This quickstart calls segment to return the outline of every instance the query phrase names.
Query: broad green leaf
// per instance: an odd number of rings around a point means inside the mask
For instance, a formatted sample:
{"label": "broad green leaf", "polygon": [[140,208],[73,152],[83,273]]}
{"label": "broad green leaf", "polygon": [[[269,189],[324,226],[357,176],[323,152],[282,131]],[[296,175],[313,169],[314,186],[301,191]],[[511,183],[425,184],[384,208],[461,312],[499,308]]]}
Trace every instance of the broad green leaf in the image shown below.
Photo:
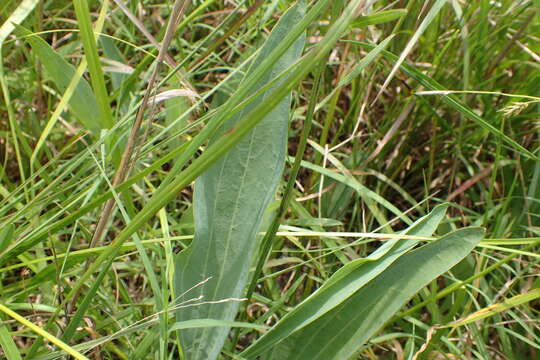
{"label": "broad green leaf", "polygon": [[[206,301],[240,298],[247,282],[248,271],[257,247],[256,238],[265,210],[274,196],[281,177],[284,166],[290,103],[291,95],[287,95],[254,129],[220,160],[210,168],[196,181],[194,203],[195,227],[195,238],[191,247],[176,258],[175,290],[177,297],[206,279],[210,280],[188,292],[181,301],[200,296]],[[213,359],[218,356],[229,331],[229,327],[221,327],[180,331],[185,354],[188,359]],[[217,304],[209,304],[183,308],[177,312],[178,321],[208,318],[229,321],[233,320],[239,305],[239,301],[227,301]],[[250,73],[269,55],[293,25],[301,20],[305,11],[305,4],[300,2],[285,13],[269,37],[251,68]],[[305,38],[303,34],[259,82],[257,88],[262,87],[297,61],[303,49]],[[261,95],[239,113],[229,119],[212,141],[223,136],[235,123],[268,97],[271,89]],[[274,87],[287,80],[283,78]]]}
{"label": "broad green leaf", "polygon": [[[290,94],[319,62],[325,58],[348,27],[360,5],[358,2],[350,2],[337,21],[333,22],[325,36],[311,49],[309,53],[293,66],[289,67],[287,81],[281,76],[268,83],[268,88],[276,87],[264,101],[258,104],[228,132],[217,140],[188,166],[185,170],[174,172],[173,177],[170,181],[165,180],[144,206],[89,267],[77,280],[58,309],[62,308],[82,287],[95,272],[100,271],[92,286],[85,295],[85,302],[94,297],[107,269],[109,269],[123,244],[151,218],[169,202],[175,198],[180,190],[188,186],[201,175],[220,160],[252,131],[254,127],[258,124]],[[290,28],[290,33],[285,36],[283,41],[292,39],[302,34],[298,29],[305,29],[327,4],[329,0],[321,0],[314,4],[308,13]],[[282,49],[287,50],[292,42],[285,47],[278,45],[264,61],[254,70],[254,74],[259,72],[262,77],[268,75],[267,68],[271,69],[275,64],[274,58],[279,48],[279,56],[283,54]],[[192,154],[192,145],[203,139],[195,140],[205,131],[203,130],[190,143],[185,152]],[[30,244],[24,242],[19,248],[8,251],[8,256],[13,254]],[[264,91],[257,92],[255,99],[268,89],[264,86]],[[222,119],[213,117],[210,123]],[[226,115],[225,118],[232,117],[236,112]],[[58,316],[60,310],[56,310],[53,316]],[[242,91],[236,91],[235,96],[239,95]],[[233,102],[232,111],[237,103]],[[251,86],[242,86],[242,88],[251,88]],[[38,241],[36,236],[31,241]],[[246,96],[250,94],[247,90]]]}
{"label": "broad green leaf", "polygon": [[[247,357],[257,355],[277,343],[285,339],[291,334],[309,325],[342,303],[376,277],[414,246],[418,241],[393,239],[386,242],[372,254],[366,258],[356,260],[349,263],[336,272],[321,288],[294,309],[253,345],[242,355]],[[402,233],[409,235],[430,236],[434,233],[445,214],[448,205],[439,205],[429,214],[419,219]]]}
{"label": "broad green leaf", "polygon": [[466,256],[482,239],[484,232],[481,228],[466,228],[448,234],[438,240],[423,246],[400,257],[352,296],[314,322],[288,337],[274,348],[269,358],[274,359],[348,359],[367,341],[415,294],[431,281],[450,269]]}
{"label": "broad green leaf", "polygon": [[[31,45],[32,49],[41,61],[47,73],[52,79],[61,92],[65,92],[76,72],[76,69],[42,39],[38,36],[33,34],[28,30],[18,26],[18,31],[23,35],[25,40]],[[93,134],[98,134],[102,127],[99,106],[90,86],[85,80],[81,78],[73,93],[69,102],[69,109],[83,125],[86,129],[90,130]]]}

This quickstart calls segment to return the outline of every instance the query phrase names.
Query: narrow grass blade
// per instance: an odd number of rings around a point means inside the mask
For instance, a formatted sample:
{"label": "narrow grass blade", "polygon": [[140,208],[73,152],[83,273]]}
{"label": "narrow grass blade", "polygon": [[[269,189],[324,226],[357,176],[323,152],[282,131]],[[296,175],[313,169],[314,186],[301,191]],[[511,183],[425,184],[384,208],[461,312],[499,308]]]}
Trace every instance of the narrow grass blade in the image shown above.
{"label": "narrow grass blade", "polygon": [[[241,297],[247,281],[247,276],[257,245],[257,234],[266,208],[273,197],[280,181],[284,165],[290,102],[290,94],[256,126],[246,137],[198,179],[195,185],[194,209],[195,213],[195,240],[191,247],[176,258],[176,284],[175,291],[178,296],[207,278],[212,279],[188,293],[190,297],[203,296],[204,301],[215,301],[223,299]],[[215,359],[219,354],[229,330],[225,327],[181,331],[181,338],[186,356],[190,359]],[[178,314],[179,321],[208,318],[230,321],[234,319],[239,303],[234,300],[220,304],[211,304],[179,309]],[[304,16],[305,4],[299,3],[287,11],[276,26],[253,64],[253,70],[269,55],[293,25]],[[306,36],[301,36],[255,87],[261,87],[295,63],[301,55]],[[234,117],[230,118],[215,138],[219,138],[258,104],[264,102],[270,90],[261,95]]]}
{"label": "narrow grass blade", "polygon": [[429,25],[437,15],[441,9],[445,4],[448,0],[437,0],[428,13],[407,44],[405,48],[401,53],[390,73],[383,84],[376,98],[378,98],[384,91],[387,86],[393,78],[402,63],[412,50],[414,46],[417,42],[422,34]]}
{"label": "narrow grass blade", "polygon": [[407,14],[407,9],[392,9],[390,10],[382,11],[377,13],[366,15],[368,16],[362,16],[358,18],[352,22],[351,26],[356,28],[380,24],[392,21],[401,18]]}
{"label": "narrow grass blade", "polygon": [[[385,243],[375,252],[366,258],[359,259],[347,264],[335,273],[321,288],[288,314],[275,326],[242,354],[245,358],[255,356],[285,339],[291,334],[309,325],[342,303],[375,278],[409,250],[418,242],[414,240],[402,240],[394,239]],[[448,205],[439,205],[431,213],[418,220],[402,233],[407,235],[430,236],[434,233],[445,215]]]}
{"label": "narrow grass blade", "polygon": [[30,14],[37,4],[38,4],[39,0],[23,0],[13,13],[10,15],[0,28],[0,50],[4,42],[7,38],[13,31],[15,28],[15,26],[21,24],[24,19]]}
{"label": "narrow grass blade", "polygon": [[[73,2],[78,23],[80,30],[80,34],[88,64],[92,86],[101,112],[100,123],[103,128],[109,128],[113,126],[114,122],[108,94],[97,48],[96,40],[93,31],[88,4],[86,0],[74,0]],[[107,6],[108,2],[106,1],[103,6]]]}
{"label": "narrow grass blade", "polygon": [[358,77],[365,68],[374,61],[382,50],[386,49],[390,42],[395,36],[391,35],[382,41],[356,64],[352,70],[343,77],[332,91],[318,104],[316,109],[319,110],[322,106],[330,101],[335,95],[339,91],[345,86],[349,85],[356,77]]}
{"label": "narrow grass blade", "polygon": [[60,348],[73,357],[78,360],[88,360],[88,358],[77,351],[67,344],[63,342],[56,337],[42,329],[38,326],[34,324],[18,314],[8,308],[2,304],[0,304],[0,311],[4,313],[18,322],[25,326],[29,328],[36,333],[46,339]]}
{"label": "narrow grass blade", "polygon": [[275,347],[268,359],[320,359],[328,360],[348,359],[366,342],[415,294],[431,281],[450,269],[465,257],[481,240],[485,231],[480,228],[466,228],[451,233],[433,242],[400,257],[375,278],[349,298],[317,320],[301,330],[289,336],[281,343]]}
{"label": "narrow grass blade", "polygon": [[0,253],[4,251],[10,244],[13,241],[14,237],[15,225],[13,224],[7,224],[4,228],[0,230]]}
{"label": "narrow grass blade", "polygon": [[23,181],[26,177],[23,167],[21,152],[19,146],[19,141],[21,141],[23,146],[25,144],[24,139],[21,135],[19,125],[15,119],[15,111],[12,104],[7,83],[4,72],[2,50],[5,41],[15,28],[16,25],[21,24],[32,11],[40,0],[23,0],[19,5],[0,27],[0,85],[6,105],[8,114],[9,124],[14,145],[17,161],[19,165],[19,172]]}
{"label": "narrow grass blade", "polygon": [[395,215],[400,218],[406,223],[411,223],[407,216],[401,211],[387,200],[375,192],[369,189],[352,177],[348,177],[339,173],[330,170],[307,161],[302,161],[302,167],[315,171],[327,177],[331,178],[352,188],[357,191],[360,196],[373,201],[384,207]]}
{"label": "narrow grass blade", "polygon": [[228,321],[212,319],[194,319],[175,323],[167,330],[170,332],[180,330],[201,328],[224,327],[229,328],[233,327],[240,328],[246,328],[260,330],[264,330],[268,328],[267,326],[256,324],[244,322],[232,321]]}
{"label": "narrow grass blade", "polygon": [[457,320],[445,325],[440,327],[441,328],[457,327],[465,325],[494,315],[515,307],[532,301],[540,298],[540,287],[530,291],[522,294],[517,295],[511,298],[507,299],[502,302],[488,306],[473,313],[462,319]]}
{"label": "narrow grass blade", "polygon": [[[441,99],[448,105],[487,130],[495,136],[501,139],[518,152],[531,159],[539,161],[538,157],[511,138],[482,118],[454,95],[446,93],[445,87],[432,78],[422,73],[413,66],[403,63],[399,65],[401,69],[409,76],[431,91],[440,91]],[[395,62],[398,61],[398,57],[393,53],[386,51],[382,51],[382,54],[388,59]],[[355,41],[349,41],[351,42],[370,49],[374,48],[374,45]]]}
{"label": "narrow grass blade", "polygon": [[0,347],[2,349],[7,360],[22,360],[21,355],[6,325],[0,325]]}
{"label": "narrow grass blade", "polygon": [[86,68],[86,62],[84,59],[79,65],[73,77],[70,81],[55,110],[47,122],[46,126],[44,127],[36,144],[30,160],[31,169],[34,169],[34,165],[42,147],[50,134],[54,126],[68,105],[83,75]]}

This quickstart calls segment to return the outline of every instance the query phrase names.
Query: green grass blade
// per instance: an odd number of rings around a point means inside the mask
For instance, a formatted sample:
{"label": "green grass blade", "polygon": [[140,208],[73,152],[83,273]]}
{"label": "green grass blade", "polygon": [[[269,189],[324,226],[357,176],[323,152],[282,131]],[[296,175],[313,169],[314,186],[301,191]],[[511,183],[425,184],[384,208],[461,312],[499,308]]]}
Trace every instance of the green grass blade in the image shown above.
{"label": "green grass blade", "polygon": [[9,124],[14,145],[17,161],[19,165],[19,172],[22,179],[24,180],[26,176],[23,167],[22,156],[19,145],[19,141],[23,141],[18,123],[15,119],[15,111],[10,97],[8,85],[5,76],[3,64],[4,60],[2,53],[2,49],[5,41],[13,31],[17,25],[21,24],[32,11],[40,0],[23,0],[19,5],[0,27],[0,85],[6,105],[8,114]]}
{"label": "green grass blade", "polygon": [[[266,208],[274,196],[282,174],[284,166],[290,103],[290,94],[271,112],[241,141],[219,161],[200,177],[195,184],[194,210],[196,230],[194,242],[190,248],[176,258],[176,270],[175,291],[178,296],[207,278],[211,279],[187,294],[190,298],[202,296],[206,302],[241,297],[245,286],[250,265],[257,247],[257,234]],[[230,328],[224,327],[184,331],[180,332],[185,353],[188,359],[215,359],[219,354]],[[233,321],[239,304],[236,300],[220,304],[202,305],[180,309],[177,314],[179,321],[206,318]],[[299,3],[284,14],[265,44],[253,65],[253,70],[269,55],[293,25],[304,16],[305,4]],[[306,36],[301,36],[259,83],[257,87],[261,87],[297,61],[301,54]],[[261,95],[237,115],[229,119],[216,138],[221,136],[269,95],[270,90]]]}
{"label": "green grass blade", "polygon": [[275,348],[270,358],[275,359],[337,359],[348,359],[366,342],[415,294],[431,281],[450,269],[465,257],[482,239],[484,232],[482,228],[466,228],[448,234],[436,241],[401,256],[374,279],[338,306],[334,308],[319,319],[286,339]]}
{"label": "green grass blade", "polygon": [[[413,240],[402,240],[394,239],[385,243],[375,252],[368,257],[353,261],[344,266],[333,275],[320,289],[289,313],[274,327],[253,345],[246,350],[242,355],[246,357],[256,356],[285,339],[291,334],[309,325],[342,303],[379,275],[401,256],[418,243]],[[403,233],[407,235],[430,236],[434,233],[445,214],[448,205],[439,205],[431,213],[418,220]]]}
{"label": "green grass blade", "polygon": [[96,39],[93,31],[88,4],[86,0],[74,0],[75,13],[77,18],[80,30],[80,34],[88,64],[92,86],[101,112],[100,122],[102,128],[111,128],[114,122],[108,94],[97,48]]}
{"label": "green grass blade", "polygon": [[21,24],[24,19],[30,14],[37,4],[38,4],[39,0],[23,0],[13,13],[7,19],[0,28],[0,49],[1,51],[4,42],[7,38],[13,31],[15,28],[15,26]]}
{"label": "green grass blade", "polygon": [[13,241],[14,237],[15,225],[13,224],[7,224],[4,228],[0,230],[0,253],[6,249],[10,244]]}
{"label": "green grass blade", "polygon": [[192,320],[189,320],[178,322],[171,326],[168,330],[170,332],[179,330],[192,329],[203,328],[222,327],[229,328],[233,327],[242,328],[247,328],[260,330],[264,330],[268,328],[267,326],[256,324],[244,322],[230,321],[211,319],[196,319]]}
{"label": "green grass blade", "polygon": [[15,320],[51,342],[78,360],[88,360],[88,358],[77,351],[70,346],[51,334],[47,332],[18,314],[13,311],[2,304],[0,304],[0,311],[4,313]]}
{"label": "green grass blade", "polygon": [[499,303],[491,305],[487,307],[470,314],[466,317],[452,322],[440,327],[442,328],[453,327],[457,327],[465,325],[494,315],[513,308],[520,305],[527,303],[540,298],[540,288],[536,288],[528,292],[514,296]]}
{"label": "green grass blade", "polygon": [[445,4],[446,4],[447,0],[437,0],[428,13],[411,38],[407,44],[405,48],[401,53],[390,73],[386,79],[378,93],[377,98],[382,94],[387,86],[393,78],[402,63],[412,50],[414,46],[418,41],[420,37],[429,25],[434,19]]}
{"label": "green grass blade", "polygon": [[3,351],[6,358],[6,360],[22,360],[21,355],[6,325],[0,325],[0,347]]}
{"label": "green grass blade", "polygon": [[[346,176],[307,161],[302,161],[302,167],[315,171],[325,176],[333,179],[354,189],[362,197],[373,201],[379,204],[401,219],[406,223],[411,223],[411,220],[401,211],[387,200],[377,193],[369,189],[351,176]],[[381,225],[386,223],[385,221]]]}
{"label": "green grass blade", "polygon": [[[432,78],[422,73],[413,66],[403,63],[402,62],[400,69],[431,91],[440,91],[441,99],[449,106],[484,128],[498,138],[502,140],[517,151],[527,157],[539,161],[538,157],[511,138],[482,118],[454,95],[445,93],[445,87]],[[395,54],[383,50],[381,53],[388,59],[395,62],[399,60]],[[374,45],[355,41],[351,41],[351,42],[370,49],[374,48]]]}

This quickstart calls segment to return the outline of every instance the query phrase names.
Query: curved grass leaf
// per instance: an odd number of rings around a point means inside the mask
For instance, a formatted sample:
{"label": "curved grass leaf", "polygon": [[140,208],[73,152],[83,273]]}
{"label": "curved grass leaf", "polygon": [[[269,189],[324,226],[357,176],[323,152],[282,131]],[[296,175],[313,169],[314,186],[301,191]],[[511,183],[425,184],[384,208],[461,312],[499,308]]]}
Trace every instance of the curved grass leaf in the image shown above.
{"label": "curved grass leaf", "polygon": [[[246,285],[248,272],[257,246],[256,237],[266,208],[275,194],[284,166],[290,102],[290,94],[243,139],[219,161],[206,171],[196,182],[194,203],[195,227],[195,239],[193,245],[176,259],[176,270],[175,291],[178,296],[208,278],[212,279],[185,295],[191,297],[203,296],[205,302],[240,297]],[[186,357],[190,359],[213,359],[217,357],[229,331],[229,327],[220,327],[180,331]],[[203,305],[180,309],[177,313],[178,321],[207,318],[230,321],[234,319],[239,304],[236,300],[222,303]],[[293,25],[301,20],[305,11],[305,5],[302,1],[286,12],[269,37],[253,65],[251,72],[271,53]],[[297,61],[303,49],[306,36],[301,36],[258,83],[256,88],[262,87]],[[268,96],[271,89],[261,95],[239,113],[228,120],[214,139],[219,138]]]}
{"label": "curved grass leaf", "polygon": [[[481,228],[466,228],[448,234],[440,239],[399,257],[381,273],[353,295],[323,316],[294,334],[288,334],[287,338],[272,349],[266,358],[273,359],[348,359],[366,342],[415,294],[431,281],[450,269],[467,255],[480,241],[485,233]],[[339,282],[349,278],[344,276]]]}
{"label": "curved grass leaf", "polygon": [[[306,161],[302,161],[300,166],[315,171],[327,177],[335,180],[354,189],[362,197],[373,201],[381,205],[406,223],[411,223],[407,216],[395,206],[387,200],[377,193],[369,189],[363,185],[353,177],[349,177],[315,164]],[[386,223],[381,221],[383,224]]]}
{"label": "curved grass leaf", "polygon": [[[394,239],[384,243],[370,256],[350,262],[339,270],[316,292],[288,314],[275,326],[252,346],[246,350],[243,356],[254,356],[283,340],[289,335],[309,325],[340,304],[375,278],[398,258],[412,248],[418,242],[414,240],[404,240]],[[431,213],[419,219],[402,233],[409,235],[430,236],[434,233],[445,214],[448,205],[438,205]]]}

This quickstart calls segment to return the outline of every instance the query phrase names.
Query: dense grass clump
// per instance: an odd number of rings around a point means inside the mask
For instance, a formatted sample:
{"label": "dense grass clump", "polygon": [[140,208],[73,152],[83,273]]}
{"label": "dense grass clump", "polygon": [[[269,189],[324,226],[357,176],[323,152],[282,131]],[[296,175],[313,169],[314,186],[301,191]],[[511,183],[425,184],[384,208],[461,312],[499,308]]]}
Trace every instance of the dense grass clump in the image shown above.
{"label": "dense grass clump", "polygon": [[540,107],[540,3],[535,0],[470,1],[250,0],[99,0],[4,0],[0,5],[0,356],[7,359],[337,359],[537,359],[540,353],[540,291],[538,247],[540,243],[540,163],[538,118]]}

